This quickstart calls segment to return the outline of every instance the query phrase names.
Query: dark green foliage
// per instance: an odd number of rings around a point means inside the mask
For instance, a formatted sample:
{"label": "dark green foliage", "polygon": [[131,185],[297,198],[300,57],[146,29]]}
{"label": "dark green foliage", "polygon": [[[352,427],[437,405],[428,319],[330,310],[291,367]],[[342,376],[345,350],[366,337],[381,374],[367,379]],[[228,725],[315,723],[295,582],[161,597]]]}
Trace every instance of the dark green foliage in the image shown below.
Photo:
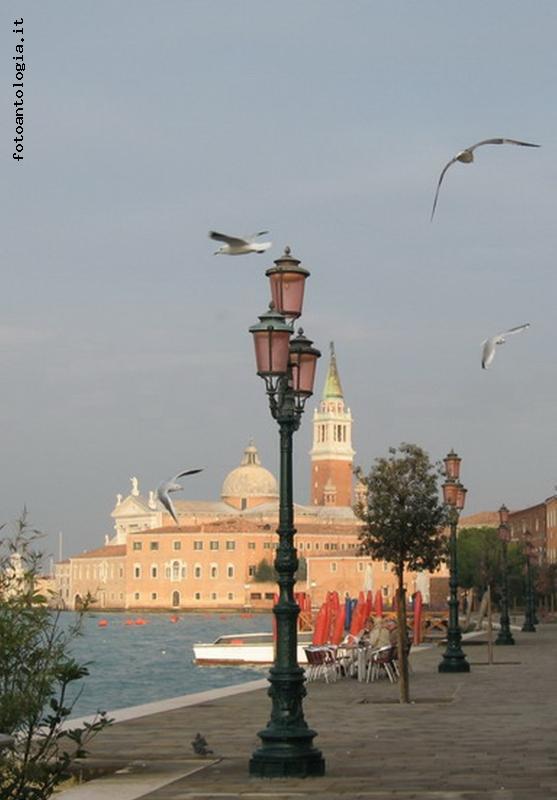
{"label": "dark green foliage", "polygon": [[257,564],[253,578],[254,582],[271,582],[276,581],[278,577],[276,571],[271,563],[265,559],[263,559]]}
{"label": "dark green foliage", "polygon": [[397,577],[397,601],[398,645],[400,669],[400,700],[404,703],[409,703],[409,682],[406,643],[406,596],[403,573],[407,570],[436,570],[446,552],[446,541],[442,531],[446,520],[446,510],[439,502],[438,478],[439,470],[430,462],[428,454],[417,445],[402,443],[398,449],[390,447],[388,458],[378,458],[366,477],[359,468],[355,473],[366,489],[367,502],[357,507],[356,512],[366,525],[360,535],[360,552],[392,564],[392,568]]}
{"label": "dark green foliage", "polygon": [[13,749],[3,751],[0,756],[0,800],[47,800],[58,784],[68,776],[68,768],[73,758],[86,756],[86,743],[109,722],[102,711],[92,723],[69,731],[63,731],[64,723],[71,714],[74,701],[67,701],[68,688],[88,674],[86,666],[78,664],[69,654],[71,642],[79,634],[83,611],[70,626],[62,626],[59,612],[48,607],[47,599],[35,590],[42,556],[34,548],[40,534],[27,525],[25,511],[13,535],[0,538],[0,732],[13,736],[16,743]]}
{"label": "dark green foliage", "polygon": [[439,566],[445,552],[445,539],[441,531],[446,520],[444,507],[439,502],[438,478],[440,473],[430,461],[428,454],[416,445],[402,443],[398,449],[390,448],[388,458],[378,458],[367,477],[358,469],[356,474],[367,490],[367,505],[360,506],[355,510],[366,525],[360,536],[361,551],[376,559],[381,559],[393,564],[393,571],[398,574],[405,570],[433,570]]}
{"label": "dark green foliage", "polygon": [[[478,596],[482,596],[488,585],[492,585],[492,590],[496,598],[500,594],[502,582],[502,548],[497,529],[492,527],[463,528],[458,532],[457,545],[459,572],[459,585],[465,589],[474,588]],[[524,583],[524,557],[519,543],[510,542],[508,546],[508,571],[509,595],[518,599],[523,599]]]}

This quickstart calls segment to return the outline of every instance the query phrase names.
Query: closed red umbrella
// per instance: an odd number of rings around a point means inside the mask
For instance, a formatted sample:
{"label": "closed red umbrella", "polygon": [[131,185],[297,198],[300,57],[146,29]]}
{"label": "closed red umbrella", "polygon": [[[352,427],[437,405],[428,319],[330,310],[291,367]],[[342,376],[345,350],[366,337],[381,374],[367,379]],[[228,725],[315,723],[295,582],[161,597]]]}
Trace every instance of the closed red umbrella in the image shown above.
{"label": "closed red umbrella", "polygon": [[351,622],[350,627],[350,632],[354,637],[358,634],[361,629],[360,621],[361,615],[361,606],[359,602],[357,602],[355,607],[353,610]]}
{"label": "closed red umbrella", "polygon": [[314,631],[312,639],[312,644],[317,645],[322,645],[327,641],[329,624],[329,611],[327,602],[322,604],[322,605],[317,615]]}
{"label": "closed red umbrella", "polygon": [[366,594],[366,617],[369,618],[372,613],[373,607],[373,598],[372,591],[368,590]]}
{"label": "closed red umbrella", "polygon": [[413,640],[414,644],[420,644],[421,642],[423,607],[423,601],[421,592],[419,590],[414,594],[413,610],[414,614],[413,623]]}
{"label": "closed red umbrella", "polygon": [[332,644],[338,645],[342,641],[344,634],[345,614],[345,610],[344,605],[339,611],[336,616],[334,626],[330,640]]}
{"label": "closed red umbrella", "polygon": [[383,603],[382,590],[378,589],[375,596],[375,616],[382,617],[383,615]]}

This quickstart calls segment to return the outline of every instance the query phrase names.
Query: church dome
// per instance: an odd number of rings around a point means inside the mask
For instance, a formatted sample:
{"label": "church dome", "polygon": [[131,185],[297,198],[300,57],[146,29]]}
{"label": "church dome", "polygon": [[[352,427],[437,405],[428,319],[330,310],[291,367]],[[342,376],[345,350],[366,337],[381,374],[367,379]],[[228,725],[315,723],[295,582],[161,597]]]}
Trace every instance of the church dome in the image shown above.
{"label": "church dome", "polygon": [[270,471],[262,467],[257,449],[251,441],[246,448],[239,467],[232,470],[226,477],[223,483],[221,494],[222,500],[241,509],[247,508],[263,502],[267,502],[278,497],[277,481]]}

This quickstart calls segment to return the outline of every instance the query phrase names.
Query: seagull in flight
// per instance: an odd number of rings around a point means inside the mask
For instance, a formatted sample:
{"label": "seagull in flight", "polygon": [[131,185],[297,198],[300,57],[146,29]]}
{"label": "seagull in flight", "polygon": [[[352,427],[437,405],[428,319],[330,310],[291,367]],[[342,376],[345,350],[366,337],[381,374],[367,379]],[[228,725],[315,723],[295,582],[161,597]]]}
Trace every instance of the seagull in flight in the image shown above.
{"label": "seagull in flight", "polygon": [[209,231],[209,237],[214,240],[224,242],[224,244],[213,254],[240,255],[251,253],[262,253],[268,250],[272,246],[272,242],[256,242],[259,237],[269,233],[269,231],[261,231],[246,237],[236,237],[213,231]]}
{"label": "seagull in flight", "polygon": [[184,488],[176,481],[185,476],[195,474],[201,472],[202,468],[183,471],[167,481],[164,481],[160,483],[156,490],[157,498],[170,514],[176,523],[178,526],[179,524],[178,520],[170,495],[171,492],[182,490]]}
{"label": "seagull in flight", "polygon": [[479,142],[457,153],[444,167],[439,178],[433,205],[430,221],[432,220],[435,212],[440,188],[445,174],[451,165],[458,161],[467,164],[474,162],[474,150],[481,146],[489,144],[511,144],[528,147],[541,147],[537,144],[512,139],[502,138],[491,138]]}
{"label": "seagull in flight", "polygon": [[515,334],[523,331],[530,327],[530,322],[522,325],[512,328],[502,333],[500,333],[482,342],[482,368],[487,369],[493,361],[497,345],[505,343],[505,338],[506,336]]}

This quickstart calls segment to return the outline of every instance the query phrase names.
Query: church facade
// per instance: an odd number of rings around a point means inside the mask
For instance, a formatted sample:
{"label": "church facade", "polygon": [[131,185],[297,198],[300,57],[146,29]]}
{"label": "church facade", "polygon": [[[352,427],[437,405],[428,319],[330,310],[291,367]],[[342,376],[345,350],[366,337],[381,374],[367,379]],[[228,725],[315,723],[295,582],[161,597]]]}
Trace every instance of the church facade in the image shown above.
{"label": "church facade", "polygon": [[[115,534],[100,547],[70,558],[55,566],[56,589],[65,606],[74,609],[89,593],[95,600],[95,610],[199,610],[203,609],[242,610],[269,609],[277,586],[266,579],[278,542],[278,488],[276,479],[261,463],[256,446],[250,441],[238,466],[225,477],[218,501],[174,500],[178,526],[156,499],[154,490],[142,496],[137,478],[131,478],[131,492],[125,497],[118,495],[112,513]],[[353,477],[352,416],[345,404],[334,350],[332,346],[322,399],[313,416],[313,445],[311,451],[311,493],[309,505],[295,504],[296,545],[301,565],[296,589],[310,593],[314,605],[321,603],[328,590],[355,595],[362,589],[380,590],[387,604],[394,596],[395,580],[389,565],[358,554],[358,535],[361,524],[353,512]],[[411,593],[419,588],[427,602],[429,595],[429,574],[407,575],[407,589]]]}

